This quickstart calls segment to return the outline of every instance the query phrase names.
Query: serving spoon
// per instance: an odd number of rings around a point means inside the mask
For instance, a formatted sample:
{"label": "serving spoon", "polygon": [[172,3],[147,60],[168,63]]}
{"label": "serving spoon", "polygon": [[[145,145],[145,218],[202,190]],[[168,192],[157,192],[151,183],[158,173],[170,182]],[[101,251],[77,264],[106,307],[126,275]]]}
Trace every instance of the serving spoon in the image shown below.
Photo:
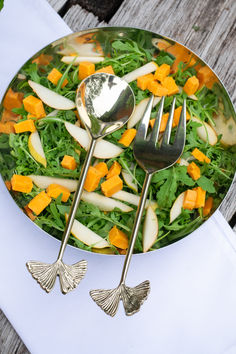
{"label": "serving spoon", "polygon": [[90,143],[85,161],[81,171],[77,189],[75,193],[63,235],[59,252],[56,262],[49,264],[37,261],[30,261],[26,263],[28,270],[44,290],[49,293],[52,289],[55,283],[57,275],[59,276],[62,294],[65,294],[74,289],[84,277],[87,270],[87,261],[83,260],[71,265],[66,265],[62,260],[67,243],[70,236],[72,226],[81,197],[82,192],[88,170],[97,141],[102,138],[120,128],[126,123],[134,110],[135,102],[135,98],[132,90],[127,82],[114,75],[103,73],[98,73],[90,76],[81,82],[78,88],[76,98],[76,104],[79,115],[90,137]]}

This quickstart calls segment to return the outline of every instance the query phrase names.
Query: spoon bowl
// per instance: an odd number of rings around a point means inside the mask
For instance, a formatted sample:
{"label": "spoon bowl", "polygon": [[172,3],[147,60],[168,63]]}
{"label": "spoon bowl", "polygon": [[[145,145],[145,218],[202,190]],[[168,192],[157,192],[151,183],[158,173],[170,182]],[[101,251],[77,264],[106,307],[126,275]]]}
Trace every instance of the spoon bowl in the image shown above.
{"label": "spoon bowl", "polygon": [[77,91],[76,102],[77,109],[80,117],[91,136],[96,139],[107,135],[118,129],[127,122],[133,111],[135,104],[135,98],[133,92],[128,83],[115,75],[104,73],[98,73],[90,76],[83,80]]}

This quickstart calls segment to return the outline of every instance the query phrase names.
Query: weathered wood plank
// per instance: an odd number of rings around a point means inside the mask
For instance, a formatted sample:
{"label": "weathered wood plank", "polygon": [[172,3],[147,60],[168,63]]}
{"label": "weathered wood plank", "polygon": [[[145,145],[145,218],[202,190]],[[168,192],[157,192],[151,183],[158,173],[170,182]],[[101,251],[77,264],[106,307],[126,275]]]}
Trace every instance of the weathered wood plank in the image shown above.
{"label": "weathered wood plank", "polygon": [[92,13],[88,12],[80,7],[79,5],[73,5],[65,15],[63,18],[64,20],[68,25],[74,32],[84,29],[95,27],[99,25],[99,21],[97,17],[95,17]]}
{"label": "weathered wood plank", "polygon": [[76,0],[77,3],[83,8],[92,13],[99,18],[99,20],[109,21],[112,16],[114,15],[121,4],[123,0],[98,0],[94,1],[88,0]]}
{"label": "weathered wood plank", "polygon": [[52,7],[53,7],[56,12],[60,11],[65,4],[66,4],[67,0],[48,0],[48,1]]}
{"label": "weathered wood plank", "polygon": [[158,1],[148,0],[144,2],[140,0],[133,1],[125,0],[120,7],[117,12],[109,22],[110,25],[119,25],[140,27],[154,31],[177,40],[184,44],[201,56],[216,72],[224,82],[235,103],[236,101],[235,81],[234,83],[236,68],[234,64],[234,59],[236,55],[236,48],[233,44],[235,36],[236,24],[235,18],[236,8],[236,2],[232,0],[220,0],[216,1],[208,0],[202,0],[193,2],[186,0],[173,1],[173,0]]}

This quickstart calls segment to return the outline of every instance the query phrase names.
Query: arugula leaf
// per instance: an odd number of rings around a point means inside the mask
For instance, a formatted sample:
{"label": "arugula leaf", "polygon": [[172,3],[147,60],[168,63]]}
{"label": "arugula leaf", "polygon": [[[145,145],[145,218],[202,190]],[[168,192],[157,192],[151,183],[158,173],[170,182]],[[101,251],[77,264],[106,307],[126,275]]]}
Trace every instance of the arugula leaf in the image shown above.
{"label": "arugula leaf", "polygon": [[204,176],[202,176],[196,181],[198,185],[199,186],[204,190],[210,193],[215,193],[216,191],[214,186],[214,182],[206,177]]}

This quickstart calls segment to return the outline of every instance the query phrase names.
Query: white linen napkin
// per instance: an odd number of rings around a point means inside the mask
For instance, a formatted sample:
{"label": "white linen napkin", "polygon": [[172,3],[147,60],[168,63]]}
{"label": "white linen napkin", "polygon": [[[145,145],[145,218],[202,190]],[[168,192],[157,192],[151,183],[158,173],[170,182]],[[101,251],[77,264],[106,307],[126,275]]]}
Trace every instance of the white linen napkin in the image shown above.
{"label": "white linen napkin", "polygon": [[[221,214],[217,212],[203,225],[188,237],[170,246],[148,254],[134,256],[131,263],[127,284],[133,287],[148,278],[151,282],[151,293],[141,308],[140,312],[130,317],[125,317],[122,303],[116,316],[111,318],[104,314],[91,299],[88,293],[90,289],[103,288],[112,288],[117,286],[123,261],[123,256],[104,256],[84,252],[68,246],[65,255],[65,262],[71,264],[81,259],[88,259],[88,273],[77,289],[65,296],[60,293],[58,281],[54,290],[49,294],[45,293],[27,271],[25,264],[28,260],[54,261],[59,248],[59,243],[34,225],[17,206],[6,189],[4,183],[0,179],[0,306],[32,354],[75,354],[79,353],[88,354],[124,353],[175,354],[236,354],[236,248],[235,235]],[[7,0],[4,9],[0,14],[0,40],[1,46],[0,69],[0,92],[1,96],[15,73],[24,62],[39,49],[52,41],[70,32],[69,28],[44,0]]]}

